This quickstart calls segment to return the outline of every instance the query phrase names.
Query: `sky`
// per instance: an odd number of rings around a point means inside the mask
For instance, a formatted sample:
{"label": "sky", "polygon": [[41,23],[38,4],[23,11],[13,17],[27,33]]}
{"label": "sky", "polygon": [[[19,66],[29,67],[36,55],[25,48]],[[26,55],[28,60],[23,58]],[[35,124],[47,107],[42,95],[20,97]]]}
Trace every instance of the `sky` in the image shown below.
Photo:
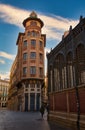
{"label": "sky", "polygon": [[[24,28],[22,24],[23,21],[29,16],[32,11],[35,11],[40,19],[44,22],[44,26],[42,29],[42,33],[45,34],[46,34],[46,42],[45,53],[48,52],[50,52],[51,48],[53,49],[62,39],[62,35],[63,35],[65,31],[69,30],[70,25],[72,25],[72,29],[73,28],[78,24],[80,16],[83,15],[81,16],[85,17],[85,0],[0,0],[0,76],[2,79],[9,78],[11,66],[12,66],[14,59],[17,53],[17,48],[16,43],[18,35],[19,31],[20,32],[24,33]],[[45,55],[45,72],[46,74],[47,64],[47,60]]]}

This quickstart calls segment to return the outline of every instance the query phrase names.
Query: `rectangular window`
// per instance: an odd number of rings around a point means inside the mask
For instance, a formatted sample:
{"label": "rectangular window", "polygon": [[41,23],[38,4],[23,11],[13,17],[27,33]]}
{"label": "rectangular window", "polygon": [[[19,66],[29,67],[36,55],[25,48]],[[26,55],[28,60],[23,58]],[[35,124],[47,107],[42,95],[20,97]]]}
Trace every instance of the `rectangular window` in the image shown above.
{"label": "rectangular window", "polygon": [[35,59],[36,57],[36,52],[31,52],[30,54],[30,58]]}
{"label": "rectangular window", "polygon": [[30,36],[30,32],[28,32],[28,36]]}
{"label": "rectangular window", "polygon": [[32,39],[34,40],[31,40],[31,46],[34,47],[36,46],[36,40]]}
{"label": "rectangular window", "polygon": [[43,54],[40,53],[39,56],[41,62],[43,59]]}
{"label": "rectangular window", "polygon": [[31,66],[30,69],[30,74],[36,74],[36,67],[35,66]]}
{"label": "rectangular window", "polygon": [[26,39],[23,43],[24,47],[28,46],[27,45],[27,41]]}
{"label": "rectangular window", "polygon": [[24,67],[23,70],[23,75],[26,75],[27,73],[27,67]]}
{"label": "rectangular window", "polygon": [[43,74],[43,67],[42,69],[40,66],[39,71],[40,76],[44,75]]}
{"label": "rectangular window", "polygon": [[36,32],[34,31],[31,32],[31,33],[34,38],[36,36]]}
{"label": "rectangular window", "polygon": [[27,60],[27,53],[24,53],[23,56],[23,60]]}
{"label": "rectangular window", "polygon": [[40,47],[41,49],[42,47],[42,41],[39,41]]}

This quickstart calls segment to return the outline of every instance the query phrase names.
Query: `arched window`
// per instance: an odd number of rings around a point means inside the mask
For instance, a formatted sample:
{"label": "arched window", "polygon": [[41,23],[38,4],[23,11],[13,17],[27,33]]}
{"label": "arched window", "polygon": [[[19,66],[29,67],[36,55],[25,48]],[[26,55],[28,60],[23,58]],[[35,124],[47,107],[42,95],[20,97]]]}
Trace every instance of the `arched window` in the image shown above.
{"label": "arched window", "polygon": [[77,85],[79,85],[85,83],[85,50],[84,45],[80,44],[79,44],[76,49],[76,79]]}
{"label": "arched window", "polygon": [[31,32],[32,37],[36,37],[37,35],[38,34],[34,31]]}
{"label": "arched window", "polygon": [[28,36],[30,36],[30,32],[28,30]]}
{"label": "arched window", "polygon": [[30,54],[30,58],[33,59],[37,58],[36,57],[36,52],[31,52]]}
{"label": "arched window", "polygon": [[25,41],[24,39],[23,46],[26,47],[27,47],[27,43],[28,44],[26,39]]}
{"label": "arched window", "polygon": [[72,52],[69,52],[67,55],[66,62],[67,60],[67,86],[68,88],[73,87],[73,62],[72,64],[73,59]]}
{"label": "arched window", "polygon": [[31,47],[35,48],[36,44],[36,40],[34,39],[32,39],[31,42]]}
{"label": "arched window", "polygon": [[54,62],[54,82],[55,90],[62,90],[65,86],[65,69],[64,62],[64,58],[63,54],[59,54],[56,58]]}

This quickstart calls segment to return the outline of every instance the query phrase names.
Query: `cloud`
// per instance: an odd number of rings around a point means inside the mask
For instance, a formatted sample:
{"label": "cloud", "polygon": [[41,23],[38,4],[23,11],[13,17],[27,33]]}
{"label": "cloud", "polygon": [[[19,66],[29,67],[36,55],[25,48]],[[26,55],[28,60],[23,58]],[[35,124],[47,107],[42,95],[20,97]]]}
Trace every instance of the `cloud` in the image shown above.
{"label": "cloud", "polygon": [[5,64],[5,61],[1,59],[0,60],[0,64]]}
{"label": "cloud", "polygon": [[[74,29],[75,25],[77,25],[78,21],[79,20],[76,20],[65,18],[51,14],[47,15],[48,14],[44,14],[40,12],[35,12],[37,13],[39,18],[44,22],[44,28],[43,26],[42,32],[46,34],[47,39],[51,40],[53,39],[57,41],[60,41],[62,38],[63,33],[69,29],[69,28],[71,24]],[[26,10],[14,7],[14,6],[4,4],[0,4],[0,20],[1,20],[7,23],[12,24],[21,28],[24,28],[22,24],[23,20],[27,18],[27,16],[28,18],[31,12],[30,10]],[[0,52],[0,56],[8,59],[12,59],[10,60],[14,59],[15,56],[7,53],[5,52]],[[50,51],[50,49],[49,48],[45,48],[45,60],[47,63],[46,53]],[[45,67],[47,67],[46,64]]]}
{"label": "cloud", "polygon": [[10,73],[11,72],[1,73],[0,71],[0,75],[1,79],[9,79]]}
{"label": "cloud", "polygon": [[61,40],[62,36],[65,31],[69,30],[70,25],[74,26],[73,27],[79,22],[77,20],[73,20],[64,18],[62,17],[52,15],[50,16],[41,16],[42,20],[44,21],[45,27],[44,31],[48,36],[48,38],[51,38],[59,40],[57,41]]}
{"label": "cloud", "polygon": [[[14,60],[15,56],[16,55],[12,55],[2,51],[0,51],[0,57],[3,57],[7,59]],[[5,62],[3,61],[2,61],[3,63]]]}
{"label": "cloud", "polygon": [[22,22],[28,15],[29,17],[29,12],[24,10],[19,9],[9,5],[1,4],[0,5],[0,19],[1,19],[5,22],[16,25],[17,26],[22,27]]}
{"label": "cloud", "polygon": [[46,58],[47,52],[48,54],[51,50],[49,48],[45,48],[45,53],[44,57],[45,61],[45,76],[47,73],[47,56]]}
{"label": "cloud", "polygon": [[50,49],[49,48],[45,48],[45,61],[47,59],[46,55],[48,55],[46,54],[50,52]]}
{"label": "cloud", "polygon": [[[67,19],[59,16],[52,15],[50,14],[49,16],[45,14],[40,14],[42,13],[38,12],[37,11],[38,17],[40,17],[44,23],[45,27],[44,25],[42,32],[46,34],[48,39],[55,39],[59,41],[60,41],[65,30],[66,32],[69,28],[71,24],[74,27],[78,22],[78,20]],[[5,22],[10,23],[8,24],[13,24],[19,27],[23,27],[22,24],[23,20],[27,18],[31,12],[32,11],[26,10],[25,10],[13,7],[13,6],[2,4],[0,4],[0,19],[4,21]]]}

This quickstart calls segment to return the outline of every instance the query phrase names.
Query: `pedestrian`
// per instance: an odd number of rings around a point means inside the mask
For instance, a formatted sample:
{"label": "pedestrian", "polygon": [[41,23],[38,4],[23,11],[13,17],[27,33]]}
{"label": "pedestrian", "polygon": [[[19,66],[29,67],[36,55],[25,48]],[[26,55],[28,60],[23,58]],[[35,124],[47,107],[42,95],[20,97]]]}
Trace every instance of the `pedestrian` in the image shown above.
{"label": "pedestrian", "polygon": [[40,109],[40,112],[43,119],[44,111],[45,109],[43,105],[42,105]]}

